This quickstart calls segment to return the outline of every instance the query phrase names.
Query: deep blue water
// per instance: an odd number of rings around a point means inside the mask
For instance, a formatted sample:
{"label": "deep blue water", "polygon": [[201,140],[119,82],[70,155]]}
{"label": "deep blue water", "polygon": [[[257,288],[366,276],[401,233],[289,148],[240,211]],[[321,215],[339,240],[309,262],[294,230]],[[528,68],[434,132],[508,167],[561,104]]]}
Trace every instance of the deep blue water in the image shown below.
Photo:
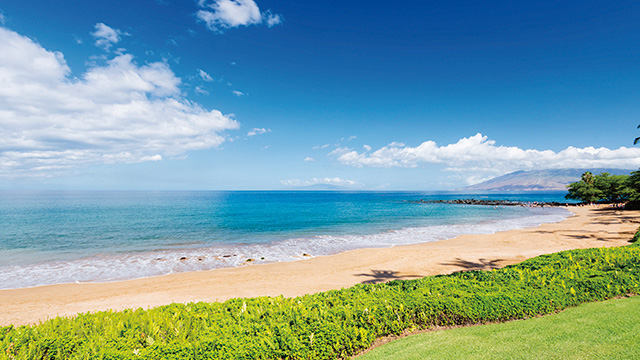
{"label": "deep blue water", "polygon": [[558,221],[567,216],[563,209],[512,207],[471,206],[440,204],[415,204],[412,200],[472,198],[532,201],[564,201],[562,194],[478,195],[438,195],[416,192],[236,192],[199,191],[165,192],[6,192],[0,192],[0,289],[79,281],[107,281],[240,265],[250,258],[256,263],[287,261],[335,253],[356,248],[389,246],[434,241],[467,233],[485,233]]}

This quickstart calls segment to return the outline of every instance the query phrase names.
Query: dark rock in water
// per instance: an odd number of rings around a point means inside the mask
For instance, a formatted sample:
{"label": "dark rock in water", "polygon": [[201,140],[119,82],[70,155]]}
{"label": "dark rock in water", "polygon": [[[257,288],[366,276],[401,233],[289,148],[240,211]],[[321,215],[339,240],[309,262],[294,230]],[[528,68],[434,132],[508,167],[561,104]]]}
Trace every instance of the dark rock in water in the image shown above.
{"label": "dark rock in water", "polygon": [[180,261],[184,261],[188,259],[187,257],[182,257],[181,256]]}
{"label": "dark rock in water", "polygon": [[223,258],[227,258],[232,257],[232,255],[223,255]]}
{"label": "dark rock in water", "polygon": [[422,204],[447,204],[470,205],[495,206],[520,206],[533,207],[556,206],[575,206],[578,204],[572,203],[546,202],[525,202],[506,200],[489,200],[467,199],[441,200],[425,200],[421,199],[416,201],[409,201],[409,203]]}

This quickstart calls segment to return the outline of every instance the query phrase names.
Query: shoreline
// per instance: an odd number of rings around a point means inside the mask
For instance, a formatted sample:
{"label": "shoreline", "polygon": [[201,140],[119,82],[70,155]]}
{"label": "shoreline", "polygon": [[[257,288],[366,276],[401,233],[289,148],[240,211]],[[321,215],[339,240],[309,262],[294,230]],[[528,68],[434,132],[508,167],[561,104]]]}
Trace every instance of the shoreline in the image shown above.
{"label": "shoreline", "polygon": [[0,281],[0,290],[12,290],[62,284],[104,283],[161,276],[172,274],[273,263],[295,261],[322,256],[330,256],[357,249],[380,248],[418,244],[449,239],[466,234],[491,234],[497,232],[537,226],[541,224],[562,221],[573,213],[563,208],[533,209],[525,211],[519,210],[509,214],[496,215],[489,211],[484,219],[474,219],[462,217],[462,221],[446,224],[403,224],[408,226],[396,228],[392,225],[382,227],[365,227],[358,232],[342,234],[294,234],[275,241],[243,244],[205,244],[192,248],[164,248],[123,253],[109,252],[78,258],[4,267],[1,272],[4,276]]}
{"label": "shoreline", "polygon": [[413,245],[401,245],[388,248],[374,248],[350,250],[339,254],[314,257],[297,261],[262,264],[180,273],[120,281],[93,283],[73,283],[4,290],[0,290],[0,326],[35,323],[58,315],[67,316],[82,312],[158,306],[174,302],[221,301],[237,297],[280,296],[290,297],[351,286],[360,283],[374,283],[398,279],[408,279],[474,269],[486,270],[513,264],[538,255],[576,248],[626,245],[637,229],[640,211],[624,211],[591,207],[571,207],[566,209],[575,214],[560,222],[543,224],[536,227],[497,232],[492,234],[462,235],[450,239]]}
{"label": "shoreline", "polygon": [[[527,226],[520,228],[501,230],[497,230],[490,232],[464,233],[441,239],[430,239],[426,241],[413,243],[376,245],[374,244],[370,247],[361,247],[353,249],[349,249],[333,253],[314,255],[303,253],[295,258],[293,254],[289,260],[280,260],[269,262],[261,262],[254,258],[250,258],[236,265],[226,266],[209,269],[199,269],[195,270],[179,271],[163,274],[159,274],[130,278],[99,281],[81,281],[36,285],[14,288],[0,288],[0,291],[8,291],[28,289],[32,289],[42,287],[63,285],[104,284],[158,278],[179,274],[205,272],[222,270],[226,269],[241,268],[249,266],[261,266],[282,263],[303,261],[329,256],[334,256],[353,251],[360,250],[381,250],[407,246],[420,245],[453,239],[459,236],[467,235],[471,236],[478,235],[490,235],[502,232],[525,229],[546,224],[561,222],[575,214],[567,209],[569,213],[564,219],[553,222],[543,222],[537,225]],[[394,230],[387,230],[387,232],[397,233],[407,229],[411,230],[416,228],[402,228]],[[236,257],[239,255],[225,255],[221,257]],[[475,225],[493,222],[494,221],[484,221]],[[380,235],[378,234],[359,235],[359,236]],[[458,225],[470,225],[468,224],[455,224]],[[561,206],[554,207],[565,208]]]}

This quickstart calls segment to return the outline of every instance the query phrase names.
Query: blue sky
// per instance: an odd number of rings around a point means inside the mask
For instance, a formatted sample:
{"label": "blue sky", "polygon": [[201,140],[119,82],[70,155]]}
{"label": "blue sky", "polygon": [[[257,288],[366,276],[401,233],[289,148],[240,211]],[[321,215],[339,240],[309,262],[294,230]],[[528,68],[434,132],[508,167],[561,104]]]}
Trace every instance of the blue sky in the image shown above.
{"label": "blue sky", "polygon": [[397,3],[370,1],[289,2],[256,0],[38,1],[3,1],[0,5],[0,82],[4,83],[0,96],[0,189],[299,189],[324,185],[357,190],[432,190],[455,189],[516,170],[601,167],[636,169],[640,167],[640,148],[632,145],[640,118],[640,4],[634,1],[446,2],[412,1]]}

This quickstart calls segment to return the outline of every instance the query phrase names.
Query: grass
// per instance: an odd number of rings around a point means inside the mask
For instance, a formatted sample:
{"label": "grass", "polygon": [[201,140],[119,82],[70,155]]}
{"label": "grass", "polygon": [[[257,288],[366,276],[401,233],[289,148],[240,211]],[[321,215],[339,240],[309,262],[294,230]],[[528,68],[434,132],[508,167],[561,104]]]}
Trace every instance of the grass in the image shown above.
{"label": "grass", "polygon": [[398,360],[421,359],[640,359],[640,297],[635,297],[584,304],[557,314],[532,319],[446,330],[414,335],[388,343],[358,358],[358,360],[374,360],[391,359]]}

